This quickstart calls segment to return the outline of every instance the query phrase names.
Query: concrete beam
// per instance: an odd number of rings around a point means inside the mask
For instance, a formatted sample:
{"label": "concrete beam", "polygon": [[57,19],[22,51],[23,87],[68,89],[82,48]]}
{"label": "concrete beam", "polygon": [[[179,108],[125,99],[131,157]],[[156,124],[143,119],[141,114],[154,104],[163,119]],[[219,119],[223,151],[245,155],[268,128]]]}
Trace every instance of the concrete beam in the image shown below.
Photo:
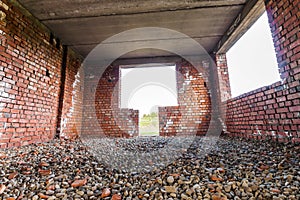
{"label": "concrete beam", "polygon": [[263,13],[265,10],[265,6],[263,0],[249,0],[243,9],[237,16],[223,36],[214,50],[214,53],[219,53],[217,54],[225,53],[242,37],[257,20]]}

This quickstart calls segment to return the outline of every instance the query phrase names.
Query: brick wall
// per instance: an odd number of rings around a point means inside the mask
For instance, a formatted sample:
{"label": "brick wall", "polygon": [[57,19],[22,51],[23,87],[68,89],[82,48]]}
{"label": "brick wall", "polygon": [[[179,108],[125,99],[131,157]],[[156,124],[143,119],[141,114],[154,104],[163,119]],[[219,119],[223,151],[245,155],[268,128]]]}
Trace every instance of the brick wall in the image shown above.
{"label": "brick wall", "polygon": [[0,26],[0,119],[0,147],[7,147],[25,145],[31,143],[45,141],[52,139],[55,135],[57,125],[58,103],[60,91],[62,57],[63,53],[59,40],[55,39],[48,29],[39,22],[27,11],[15,1],[10,1],[2,0],[0,6],[0,13],[1,17]]}
{"label": "brick wall", "polygon": [[[137,110],[120,108],[119,89],[119,67],[122,63],[121,61],[117,61],[112,64],[104,71],[102,76],[99,81],[93,75],[85,80],[86,85],[91,87],[86,90],[84,102],[84,117],[83,136],[104,134],[104,135],[112,137],[126,137],[137,136],[139,133],[138,125],[139,121],[139,114]],[[181,59],[176,62],[178,98],[178,106],[164,107],[159,107],[159,120],[160,136],[167,136],[187,134],[205,134],[208,128],[210,120],[210,95],[206,84],[207,78],[207,74],[200,73],[189,63]],[[97,123],[90,121],[91,116],[89,112],[96,112]],[[95,92],[95,99],[91,99],[92,95],[88,92]],[[95,110],[91,109],[95,104]],[[101,129],[96,128],[100,125]]]}
{"label": "brick wall", "polygon": [[65,72],[63,92],[60,101],[62,101],[61,115],[58,115],[58,129],[57,131],[60,137],[67,138],[74,138],[78,137],[81,131],[82,123],[82,108],[84,84],[84,72],[82,66],[81,68],[82,59],[75,53],[70,49],[69,49],[67,54]]}
{"label": "brick wall", "polygon": [[203,74],[199,72],[188,62],[183,61],[176,63],[177,79],[178,106],[163,107],[159,108],[159,128],[161,137],[162,136],[187,135],[191,134],[198,135],[203,135],[207,132],[209,125],[211,117],[211,105],[209,91],[207,87],[207,74]]}
{"label": "brick wall", "polygon": [[228,101],[227,116],[227,123],[228,131],[234,134],[249,137],[254,135],[271,136],[282,138],[292,138],[297,141],[300,136],[300,48],[300,26],[299,22],[300,14],[299,10],[300,2],[291,0],[283,0],[279,1],[271,0],[266,0],[266,7],[275,48],[280,74],[283,81],[253,91]]}
{"label": "brick wall", "polygon": [[[96,97],[102,98],[90,99],[87,92],[83,98],[82,89],[86,77],[80,69],[81,59],[69,49],[64,62],[64,52],[61,44],[51,33],[48,29],[39,22],[27,11],[14,0],[2,0],[0,6],[0,129],[0,147],[18,146],[52,139],[59,127],[60,136],[67,137],[76,137],[81,130],[92,133],[93,127],[99,124],[89,124],[89,118],[83,118],[81,126],[81,114],[86,105],[92,105],[96,104],[98,120],[103,130],[113,136],[128,136],[128,132],[135,136],[138,132],[138,112],[133,110],[117,109],[118,103],[117,85],[119,70],[116,64],[107,69],[99,83],[95,83]],[[256,90],[227,101],[227,126],[230,133],[248,136],[258,134],[292,135],[299,138],[300,122],[300,61],[299,1],[289,0],[265,0],[271,29],[282,81]],[[209,93],[204,86],[204,82],[210,83],[199,76],[197,80],[179,79],[178,92],[185,81],[191,81],[198,89],[190,88],[194,92],[199,90],[202,97],[193,99],[182,99],[189,96],[179,96],[179,102],[187,101],[192,110],[200,109],[199,119],[198,134],[204,133],[207,127],[209,108]],[[176,128],[169,126],[165,129],[171,118],[174,124],[179,124],[188,130],[189,117],[184,118],[176,111],[183,111],[185,105],[179,103],[180,107],[168,107],[160,109],[161,125],[161,130],[170,130],[161,133],[164,135],[173,135]],[[225,55],[217,55],[217,61],[221,97],[224,101],[230,96]],[[178,70],[194,70],[186,63],[182,62]],[[84,97],[90,104],[82,103]],[[110,80],[109,74],[113,74],[114,80]],[[205,102],[198,102],[204,96]],[[133,121],[127,121],[129,116]],[[186,73],[178,73],[183,75],[184,78]],[[116,91],[111,90],[112,86]],[[118,116],[114,118],[110,116]]]}
{"label": "brick wall", "polygon": [[251,92],[242,95],[228,101],[227,115],[226,119],[227,127],[227,131],[235,135],[246,137],[252,137],[256,136],[265,137],[267,136],[272,137],[286,138],[290,133],[294,137],[300,136],[300,118],[299,93],[290,94],[289,89],[284,89],[280,82],[268,86],[260,88]]}
{"label": "brick wall", "polygon": [[181,131],[180,124],[181,126],[182,112],[180,106],[169,106],[165,107],[160,107],[158,108],[159,116],[159,134],[162,136],[174,136],[181,133],[182,129]]}
{"label": "brick wall", "polygon": [[[113,64],[106,68],[99,80],[93,76],[90,80],[87,74],[86,85],[87,85],[84,98],[84,110],[82,136],[96,135],[103,135],[111,137],[129,137],[138,135],[138,126],[139,114],[137,110],[130,109],[120,108],[119,103],[119,65]],[[96,123],[89,118],[92,116],[91,112],[95,112],[97,119]],[[95,92],[95,99],[91,99],[93,98],[92,92]]]}
{"label": "brick wall", "polygon": [[288,84],[292,84],[295,80],[299,81],[299,67],[300,53],[299,55],[300,47],[300,10],[299,12],[300,3],[299,1],[289,0],[283,0],[279,1],[275,0],[265,0],[266,4],[266,8],[268,15],[271,30],[276,53],[277,59],[279,66],[279,70],[282,80],[285,80]]}
{"label": "brick wall", "polygon": [[138,124],[139,114],[137,110],[120,108],[119,95],[120,90],[119,89],[119,76],[120,72],[119,65],[113,64],[106,69],[97,85],[95,99],[96,114],[101,128],[106,136],[117,137],[127,137],[134,136],[138,135]]}

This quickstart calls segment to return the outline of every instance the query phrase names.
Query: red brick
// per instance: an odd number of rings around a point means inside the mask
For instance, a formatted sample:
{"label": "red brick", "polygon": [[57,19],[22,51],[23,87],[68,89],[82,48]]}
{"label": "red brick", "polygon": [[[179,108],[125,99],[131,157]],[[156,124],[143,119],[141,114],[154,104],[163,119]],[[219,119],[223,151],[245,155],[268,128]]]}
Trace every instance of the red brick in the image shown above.
{"label": "red brick", "polygon": [[300,94],[298,93],[294,93],[296,94],[289,94],[287,97],[288,100],[299,99],[300,98]]}
{"label": "red brick", "polygon": [[300,111],[300,105],[296,106],[293,106],[289,107],[290,112],[293,112]]}
{"label": "red brick", "polygon": [[[59,100],[61,77],[61,69],[62,51],[47,43],[44,39],[49,39],[49,31],[45,31],[36,21],[26,17],[25,13],[8,2],[10,8],[7,12],[7,26],[1,28],[5,33],[5,41],[0,43],[0,66],[0,79],[5,85],[7,95],[3,94],[5,98],[0,97],[0,101],[7,103],[7,107],[0,111],[10,117],[0,118],[0,122],[12,124],[19,128],[5,128],[5,134],[0,137],[6,137],[4,141],[0,141],[0,147],[15,146],[21,145],[20,138],[32,142],[51,139],[55,133],[57,116],[57,111],[59,107],[58,101],[63,102],[61,110],[62,119],[69,118],[65,130],[66,135],[73,136],[77,134],[75,124],[77,115],[82,109],[80,99],[81,93],[77,91],[79,98],[72,101],[73,82],[80,66],[80,59],[74,54],[69,52],[67,60],[66,73],[64,89],[64,95]],[[243,132],[245,136],[252,134],[253,125],[260,124],[266,119],[282,118],[286,115],[294,123],[299,123],[296,119],[299,112],[299,94],[297,90],[299,75],[297,67],[300,63],[299,44],[300,34],[298,30],[298,6],[297,1],[270,1],[266,1],[266,8],[268,12],[273,37],[282,79],[293,76],[294,82],[288,84],[289,89],[275,93],[274,89],[279,85],[274,85],[269,89],[265,88],[259,89],[232,100],[228,100],[228,112],[227,125],[233,133]],[[214,69],[216,74],[220,75],[220,82],[221,97],[227,100],[230,96],[230,91],[226,58],[225,54],[217,56],[218,69]],[[118,102],[111,102],[111,96],[115,94],[111,90],[115,83],[108,83],[105,76],[100,81],[105,82],[103,86],[103,92],[98,95],[104,100],[98,106],[103,106],[107,111],[118,106]],[[179,108],[172,107],[163,111],[167,118],[174,119],[174,123],[180,123],[179,119],[187,120],[190,116],[180,116]],[[110,131],[113,136],[125,135],[116,125],[115,121],[102,122],[104,127]],[[186,99],[189,104],[197,102],[197,106],[205,111],[198,115],[203,115],[210,110],[209,99],[198,104],[198,99]],[[137,112],[130,110],[123,110],[120,115],[130,114],[134,119],[134,127],[138,123]],[[273,126],[274,130],[287,129],[297,130],[297,125],[289,126],[281,124]],[[68,118],[68,113],[71,107],[75,108],[74,116]],[[194,91],[200,95],[206,95],[206,89]],[[203,123],[199,133],[207,131],[207,126]],[[45,69],[49,69],[52,77],[45,77]],[[17,131],[19,137],[11,139],[11,143],[6,143]],[[130,124],[121,120],[121,124],[131,129]],[[176,133],[175,127],[170,127],[171,135]],[[181,68],[190,68],[189,63],[181,66]],[[188,127],[192,127],[190,123],[182,121]],[[205,118],[201,120],[209,123],[209,119]],[[28,134],[37,135],[31,139]],[[261,129],[267,129],[267,126],[260,126]],[[204,80],[200,80],[198,84],[203,84]],[[118,69],[113,72],[118,76]],[[42,62],[41,57],[48,62]],[[95,103],[93,98],[90,103]],[[111,117],[111,112],[106,113]],[[41,122],[44,127],[39,127]],[[106,119],[112,119],[105,115]],[[80,130],[82,125],[78,124]],[[23,33],[27,34],[26,38]],[[102,115],[101,111],[98,115]]]}
{"label": "red brick", "polygon": [[[1,109],[1,114],[6,113],[11,116],[7,118],[0,117],[0,122],[7,122],[19,128],[10,128],[7,126],[4,130],[6,139],[12,138],[12,133],[18,133],[20,139],[27,134],[26,129],[40,134],[45,135],[45,139],[53,137],[56,126],[56,122],[60,82],[62,51],[55,48],[55,47],[44,42],[44,35],[49,35],[49,32],[44,29],[37,21],[27,18],[27,13],[22,13],[23,11],[19,10],[18,6],[14,6],[7,2],[10,8],[7,12],[7,22],[8,26],[2,29],[6,34],[6,43],[0,42],[0,50],[6,52],[1,52],[0,61],[1,62],[0,73],[1,83],[4,83],[5,90],[7,94],[4,98],[0,97],[0,102],[8,103],[7,108]],[[72,80],[66,85],[72,85],[71,81],[75,79],[76,71],[80,66],[80,60],[75,53],[70,53],[68,57],[73,57],[76,62],[68,63],[67,67],[75,70],[74,74],[70,74]],[[9,145],[1,145],[1,147],[19,146],[21,143],[17,141],[19,139],[14,138]],[[44,69],[49,69],[51,74],[56,76],[43,78],[39,76],[45,76]],[[69,87],[66,98],[72,99],[72,87]],[[39,130],[31,127],[39,127],[42,121],[44,128]],[[34,94],[34,98],[27,98],[32,91]],[[28,86],[33,87],[34,91],[28,89]],[[23,33],[30,33],[25,38]],[[41,57],[48,62],[41,62]],[[19,13],[17,17],[15,13]],[[2,134],[1,138],[5,137]],[[31,121],[29,125],[28,120]]]}
{"label": "red brick", "polygon": [[21,138],[11,138],[10,141],[10,143],[20,142],[21,140]]}
{"label": "red brick", "polygon": [[[267,1],[266,8],[268,15],[277,54],[277,59],[279,63],[281,77],[289,79],[293,75],[294,82],[288,84],[289,90],[287,90],[276,92],[276,101],[278,104],[275,103],[274,95],[274,91],[263,89],[268,98],[264,96],[256,106],[250,109],[254,111],[258,109],[261,110],[261,105],[263,108],[263,102],[269,104],[264,113],[259,111],[260,116],[256,119],[279,119],[288,118],[293,120],[288,122],[298,124],[299,124],[299,120],[297,120],[299,113],[300,105],[300,96],[296,88],[299,84],[298,68],[300,56],[299,55],[299,31],[296,23],[298,23],[296,14],[299,10],[296,1],[286,1]],[[228,115],[227,122],[228,131],[236,133],[241,131],[245,132],[255,125],[255,119],[250,120],[245,116],[249,116],[249,110],[238,104],[252,104],[249,100],[254,98],[254,92],[243,95],[243,99],[233,99],[228,102],[229,105],[227,111]],[[285,120],[281,120],[278,124],[272,126],[272,130],[296,130],[298,125],[284,125]],[[295,3],[296,5],[290,7],[290,3]],[[232,115],[232,113],[244,113],[237,115]],[[263,125],[262,129],[266,129],[268,127]],[[275,110],[276,107],[276,112],[281,114],[274,114]],[[294,73],[290,73],[292,68]],[[275,88],[279,86],[271,85]],[[257,97],[260,95],[256,93]]]}

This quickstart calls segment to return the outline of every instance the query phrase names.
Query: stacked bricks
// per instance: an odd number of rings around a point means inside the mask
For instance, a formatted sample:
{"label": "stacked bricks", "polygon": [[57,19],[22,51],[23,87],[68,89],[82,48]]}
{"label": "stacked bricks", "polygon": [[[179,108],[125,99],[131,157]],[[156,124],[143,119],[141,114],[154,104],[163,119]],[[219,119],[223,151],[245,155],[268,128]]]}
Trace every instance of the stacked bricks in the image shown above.
{"label": "stacked bricks", "polygon": [[61,138],[76,138],[80,136],[81,129],[82,125],[82,104],[83,100],[84,78],[84,73],[83,68],[81,68],[82,59],[70,49],[68,51],[66,63],[66,70],[64,79],[65,81],[63,95],[61,100],[63,105],[60,118],[58,120],[59,124],[58,125],[59,130],[57,130]]}
{"label": "stacked bricks", "polygon": [[295,94],[289,94],[289,90],[282,88],[281,81],[270,86],[264,87],[258,89],[235,98],[228,101],[227,116],[227,131],[243,137],[253,137],[257,136],[266,137],[273,137],[284,138],[288,136],[287,134],[293,134],[293,138],[298,136],[300,128],[300,120],[299,118],[300,106],[293,106],[299,104],[299,97]]}
{"label": "stacked bricks", "polygon": [[258,136],[264,138],[269,137],[286,140],[299,140],[300,134],[300,46],[300,26],[299,22],[300,14],[299,10],[300,2],[291,0],[283,0],[279,1],[271,0],[265,2],[276,53],[280,74],[282,81],[273,84],[242,95],[228,101],[227,116],[227,122],[228,131],[235,135],[239,135],[245,137],[249,137]]}
{"label": "stacked bricks", "polygon": [[97,112],[97,115],[101,128],[106,136],[113,137],[128,137],[137,136],[138,134],[138,120],[139,114],[138,110],[119,108],[111,109],[103,109],[99,107],[96,112]]}
{"label": "stacked bricks", "polygon": [[216,61],[217,70],[219,83],[220,93],[220,100],[223,102],[231,98],[231,91],[229,78],[228,69],[227,63],[226,54],[217,54],[215,59]]}
{"label": "stacked bricks", "polygon": [[209,90],[207,88],[206,77],[207,75],[200,72],[194,67],[189,63],[184,60],[176,63],[177,78],[178,106],[165,107],[159,108],[159,128],[161,136],[188,135],[205,135],[208,129],[211,117],[211,106]]}
{"label": "stacked bricks", "polygon": [[160,107],[158,108],[159,114],[159,134],[162,136],[174,136],[180,133],[181,133],[181,124],[182,114],[180,108],[180,106],[168,106],[166,107]]}
{"label": "stacked bricks", "polygon": [[[81,61],[75,53],[68,51],[66,65],[62,66],[63,56],[63,51],[59,41],[55,39],[48,29],[39,22],[14,0],[1,0],[0,5],[0,141],[0,148],[24,145],[36,142],[48,141],[53,138],[58,127],[62,135],[68,137],[76,137],[81,129],[88,128],[90,132],[96,124],[81,124],[81,114],[86,104],[82,104],[83,95],[82,88],[84,74],[79,71]],[[300,61],[299,1],[289,0],[265,0],[267,10],[282,81],[256,90],[227,101],[227,118],[226,122],[229,132],[249,137],[255,135],[275,135],[279,137],[300,137]],[[197,122],[196,134],[202,134],[206,132],[210,118],[210,106],[209,92],[203,83],[208,82],[195,71],[190,64],[183,61],[177,64],[177,70],[184,78],[178,77],[178,107],[170,107],[160,108],[160,125],[161,135],[175,135],[180,130],[171,124],[178,125],[187,133],[195,131],[195,126],[190,124]],[[119,67],[111,65],[99,83],[95,83],[96,98],[90,101],[96,104],[97,116],[102,128],[109,135],[121,137],[138,134],[138,112],[133,110],[119,108],[119,93],[118,89]],[[227,100],[230,96],[229,82],[225,55],[216,55],[217,70],[220,87],[221,101]],[[183,95],[180,91],[186,82],[192,82],[191,92],[200,97],[188,96],[189,92]],[[181,115],[195,110],[198,112],[185,116]],[[61,77],[62,68],[66,71],[65,77]],[[89,119],[83,119],[82,123],[89,123]],[[60,89],[62,79],[66,83]],[[59,101],[63,101],[62,107],[59,109]],[[184,76],[188,70],[191,76]],[[116,79],[110,80],[111,75]],[[62,99],[58,98],[62,94]]]}
{"label": "stacked bricks", "polygon": [[3,0],[1,3],[1,12],[5,12],[6,18],[1,20],[0,29],[0,38],[1,36],[0,49],[1,53],[0,58],[0,118],[0,146],[5,147],[18,146],[35,142],[46,141],[54,137],[56,126],[56,122],[59,88],[60,81],[61,49],[49,43],[50,39],[50,33],[30,15],[28,13],[22,12],[22,8],[16,3],[12,4]]}
{"label": "stacked bricks", "polygon": [[[137,136],[139,131],[138,126],[139,116],[139,112],[136,110],[123,108],[121,109],[119,105],[119,65],[112,64],[106,68],[101,77],[99,82],[92,83],[98,79],[86,79],[86,85],[95,87],[95,91],[93,88],[87,88],[87,91],[85,91],[84,107],[85,113],[84,111],[82,132],[84,136],[95,136],[104,135],[108,137],[128,137]],[[93,123],[89,120],[90,112],[95,112],[97,119],[97,124]],[[95,92],[95,99],[91,99],[91,92]],[[95,106],[95,109],[92,107]]]}
{"label": "stacked bricks", "polygon": [[300,3],[299,1],[289,0],[283,0],[279,1],[273,0],[265,0],[266,4],[266,9],[268,14],[269,22],[271,30],[276,53],[277,60],[279,65],[279,70],[281,77],[281,79],[285,81],[290,84],[296,80],[300,81],[299,80],[300,44],[300,10],[299,12]]}
{"label": "stacked bricks", "polygon": [[[94,83],[88,83],[86,85],[95,86],[95,90],[92,88],[85,93],[84,108],[86,116],[82,116],[84,120],[83,131],[84,136],[92,136],[102,134],[111,137],[128,137],[137,136],[139,133],[138,125],[139,121],[139,114],[137,110],[120,108],[119,79],[119,66],[113,63],[108,67],[105,70],[99,81]],[[206,78],[202,76],[206,76],[199,72],[188,62],[182,60],[176,63],[178,96],[178,106],[164,107],[159,107],[159,127],[161,136],[168,136],[194,134],[202,135],[206,133],[210,122],[210,98],[209,91],[206,86]],[[88,112],[89,108],[91,112],[96,112],[97,119],[97,124],[91,123]],[[95,99],[90,98],[89,92],[95,92]],[[95,104],[95,110],[91,109]],[[98,81],[95,79],[90,79],[93,81]],[[100,129],[95,128],[100,125]],[[102,132],[96,133],[100,130]]]}
{"label": "stacked bricks", "polygon": [[[0,148],[12,147],[51,140],[55,135],[57,127],[58,105],[60,91],[63,50],[59,40],[55,39],[49,30],[37,20],[16,1],[1,0],[0,3],[0,92]],[[69,95],[67,91],[66,95]]]}

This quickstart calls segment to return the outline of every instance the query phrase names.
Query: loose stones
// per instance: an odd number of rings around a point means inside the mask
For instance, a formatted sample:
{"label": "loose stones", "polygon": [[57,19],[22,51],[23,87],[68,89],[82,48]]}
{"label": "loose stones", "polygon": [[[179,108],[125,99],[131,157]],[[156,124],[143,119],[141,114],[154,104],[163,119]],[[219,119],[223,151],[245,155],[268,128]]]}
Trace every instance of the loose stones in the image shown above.
{"label": "loose stones", "polygon": [[[300,147],[296,144],[279,145],[275,143],[262,142],[242,139],[220,138],[213,142],[208,138],[195,138],[189,148],[180,149],[183,155],[166,165],[162,164],[151,166],[153,170],[140,174],[137,164],[137,171],[118,170],[107,166],[88,151],[89,147],[78,141],[65,141],[55,140],[49,143],[35,144],[13,149],[0,149],[0,194],[2,199],[29,199],[33,200],[44,199],[99,199],[116,200],[123,199],[127,200],[140,199],[192,199],[217,199],[221,200],[232,199],[238,200],[242,199],[287,199],[296,200],[300,199],[300,192],[299,188],[300,180]],[[161,148],[167,145],[170,139],[152,137],[145,140],[151,144],[145,143],[136,139],[127,141],[123,139],[116,147],[123,148],[128,152],[141,150],[145,154],[152,151],[153,155],[160,153]],[[111,162],[129,162],[133,165],[135,163],[125,154]],[[146,162],[150,165],[154,165],[153,158],[149,158]],[[100,154],[107,159],[113,159],[108,156]],[[179,143],[174,145],[180,147]]]}

